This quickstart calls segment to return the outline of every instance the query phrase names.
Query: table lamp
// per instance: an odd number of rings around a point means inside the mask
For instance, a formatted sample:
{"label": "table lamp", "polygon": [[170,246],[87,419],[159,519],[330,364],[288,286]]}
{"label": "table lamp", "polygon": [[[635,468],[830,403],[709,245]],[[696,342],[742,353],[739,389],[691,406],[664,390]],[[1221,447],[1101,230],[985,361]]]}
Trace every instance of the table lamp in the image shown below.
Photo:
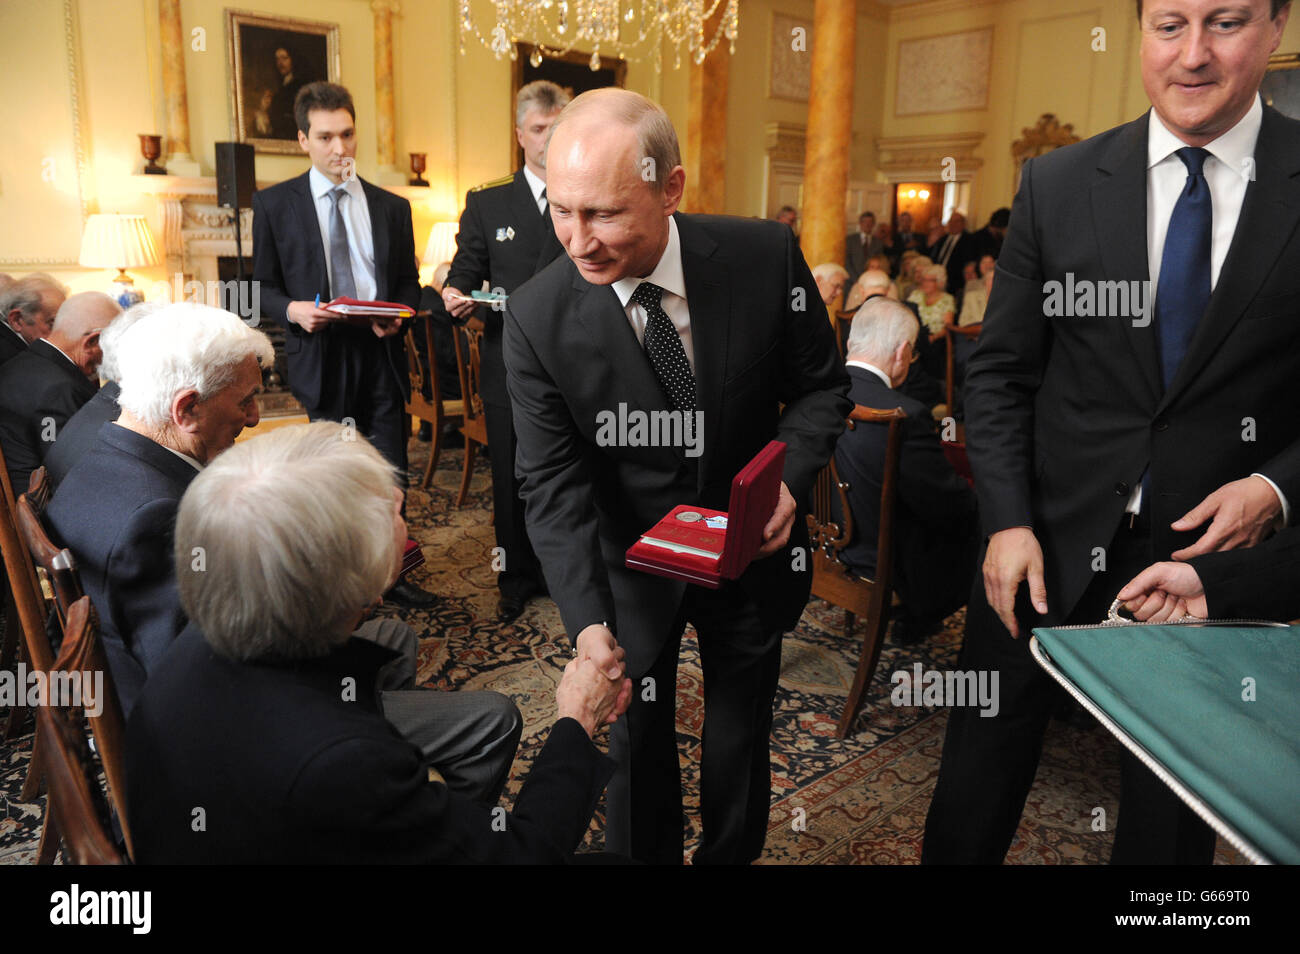
{"label": "table lamp", "polygon": [[116,268],[118,273],[113,280],[109,294],[124,308],[143,300],[143,294],[136,290],[126,269],[158,265],[159,255],[152,233],[144,215],[136,214],[92,214],[88,219],[84,229],[79,261],[82,266],[93,268]]}

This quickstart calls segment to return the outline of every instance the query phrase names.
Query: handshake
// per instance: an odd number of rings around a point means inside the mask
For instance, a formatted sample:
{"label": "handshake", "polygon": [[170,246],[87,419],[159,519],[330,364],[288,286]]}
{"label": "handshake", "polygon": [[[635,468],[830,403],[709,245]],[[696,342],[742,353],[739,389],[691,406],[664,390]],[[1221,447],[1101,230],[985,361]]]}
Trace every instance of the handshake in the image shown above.
{"label": "handshake", "polygon": [[632,684],[626,673],[623,649],[619,647],[611,631],[604,625],[594,624],[585,628],[576,638],[576,657],[566,665],[564,674],[556,690],[557,718],[571,717],[579,722],[590,737],[603,725],[615,722],[627,709],[631,701]]}

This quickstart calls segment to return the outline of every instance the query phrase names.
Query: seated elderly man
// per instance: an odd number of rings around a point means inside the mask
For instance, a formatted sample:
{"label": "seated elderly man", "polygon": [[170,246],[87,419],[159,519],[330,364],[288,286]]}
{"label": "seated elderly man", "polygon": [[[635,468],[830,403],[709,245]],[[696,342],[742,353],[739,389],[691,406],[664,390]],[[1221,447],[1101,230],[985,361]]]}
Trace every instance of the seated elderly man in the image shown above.
{"label": "seated elderly man", "polygon": [[843,266],[835,263],[824,263],[813,268],[812,272],[821,299],[832,316],[840,307],[844,288],[849,279],[849,274]]}
{"label": "seated elderly man", "polygon": [[[369,444],[337,424],[319,421],[258,436],[224,455],[194,481],[181,504],[176,527],[176,569],[182,602],[192,621],[146,686],[127,728],[128,803],[139,863],[561,863],[578,846],[614,764],[593,746],[591,736],[626,710],[632,684],[620,671],[611,679],[588,658],[568,662],[556,691],[558,718],[516,801],[513,814],[470,799],[429,778],[419,750],[395,731],[372,687],[391,652],[348,635],[395,578],[407,533],[392,470]],[[193,552],[207,553],[206,569],[195,569]],[[196,824],[196,806],[202,806],[204,825]]]}
{"label": "seated elderly man", "polygon": [[98,292],[83,292],[67,298],[59,308],[49,337],[34,339],[25,351],[0,367],[0,442],[15,495],[27,490],[30,473],[40,466],[66,421],[95,394],[99,383],[93,376],[101,358],[99,334],[121,310],[108,296]]}
{"label": "seated elderly man", "polygon": [[[182,496],[199,471],[232,445],[242,429],[259,423],[256,395],[261,386],[261,370],[274,359],[269,339],[229,312],[199,304],[175,303],[140,319],[117,342],[121,413],[117,421],[101,425],[96,444],[72,466],[46,511],[53,537],[76,556],[84,586],[98,612],[106,654],[124,712],[130,713],[148,676],[188,622],[177,595],[172,556],[173,524]],[[385,714],[458,791],[494,802],[507,777],[523,724],[512,701],[494,692],[441,693],[414,689],[418,639],[412,628],[395,619],[376,619],[361,625],[357,636],[397,651],[397,658],[383,672]],[[211,555],[192,554],[197,565],[210,566]]]}
{"label": "seated elderly man", "polygon": [[232,444],[242,429],[259,421],[255,396],[261,385],[261,370],[274,356],[269,340],[226,311],[180,302],[138,320],[117,344],[121,413],[115,422],[102,424],[95,443],[69,470],[48,505],[47,518],[55,541],[69,548],[77,559],[82,583],[99,615],[103,643],[123,709],[129,712],[147,675],[186,623],[177,598],[172,570],[172,529],[180,498],[201,467]]}
{"label": "seated elderly man", "polygon": [[[972,584],[979,539],[976,498],[968,484],[955,473],[945,456],[927,407],[898,390],[909,370],[919,322],[904,305],[882,296],[867,300],[854,317],[848,341],[847,367],[852,381],[850,396],[856,404],[876,408],[901,407],[908,416],[902,423],[896,505],[894,585],[905,609],[895,629],[895,641],[912,642],[931,634],[947,615],[966,603]],[[873,578],[876,574],[880,500],[888,431],[884,425],[860,424],[842,434],[834,454],[839,476],[849,484],[849,500],[854,522],[854,536],[840,556],[849,569],[862,577]]]}
{"label": "seated elderly man", "polygon": [[141,302],[131,307],[115,318],[99,337],[102,359],[99,369],[99,375],[103,383],[98,392],[69,419],[60,431],[54,444],[46,456],[44,462],[52,488],[56,489],[72,466],[97,442],[99,431],[103,424],[117,419],[120,409],[118,402],[120,373],[117,361],[117,345],[124,333],[140,319],[165,306],[161,303]]}
{"label": "seated elderly man", "polygon": [[33,273],[15,281],[8,276],[0,288],[0,324],[5,329],[0,331],[0,365],[26,350],[32,341],[50,336],[55,316],[67,295],[66,288],[44,273]]}

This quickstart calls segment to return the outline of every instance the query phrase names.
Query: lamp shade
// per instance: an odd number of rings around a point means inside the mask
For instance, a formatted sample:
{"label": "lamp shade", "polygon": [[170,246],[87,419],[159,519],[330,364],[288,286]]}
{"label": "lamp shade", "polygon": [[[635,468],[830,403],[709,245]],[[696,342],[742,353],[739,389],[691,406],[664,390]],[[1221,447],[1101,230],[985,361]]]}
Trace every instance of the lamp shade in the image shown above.
{"label": "lamp shade", "polygon": [[456,240],[458,226],[457,222],[436,222],[431,232],[420,265],[436,267],[444,262],[451,262],[457,249]]}
{"label": "lamp shade", "polygon": [[120,269],[151,266],[159,262],[158,249],[145,216],[137,214],[92,214],[88,219],[84,229],[79,261],[82,266],[94,268],[115,268]]}

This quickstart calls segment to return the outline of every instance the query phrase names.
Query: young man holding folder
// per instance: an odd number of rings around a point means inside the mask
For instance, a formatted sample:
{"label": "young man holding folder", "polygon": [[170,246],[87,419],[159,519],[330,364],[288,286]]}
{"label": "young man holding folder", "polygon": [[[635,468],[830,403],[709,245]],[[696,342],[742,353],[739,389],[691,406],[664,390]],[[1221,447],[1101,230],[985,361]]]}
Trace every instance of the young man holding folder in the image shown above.
{"label": "young man holding folder", "polygon": [[[253,195],[254,278],[259,284],[264,313],[284,327],[289,386],[312,420],[351,421],[404,477],[407,463],[404,400],[409,391],[401,320],[371,320],[369,324],[348,320],[319,306],[339,297],[396,302],[416,308],[420,293],[409,202],[360,179],[355,172],[356,137],[354,105],[346,87],[318,81],[302,88],[294,106],[300,144],[313,163],[308,172]],[[387,594],[390,600],[406,607],[431,606],[436,597],[401,581]]]}

